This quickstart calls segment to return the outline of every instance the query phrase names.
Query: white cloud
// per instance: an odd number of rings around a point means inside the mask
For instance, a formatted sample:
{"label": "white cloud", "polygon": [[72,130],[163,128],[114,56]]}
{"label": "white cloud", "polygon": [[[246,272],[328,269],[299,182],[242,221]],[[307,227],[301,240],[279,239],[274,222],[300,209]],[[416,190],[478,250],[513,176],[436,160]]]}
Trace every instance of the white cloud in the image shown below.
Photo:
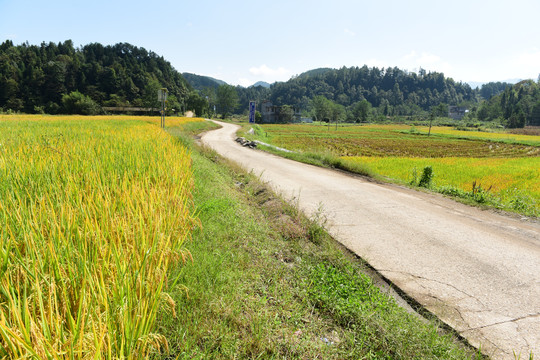
{"label": "white cloud", "polygon": [[408,61],[417,57],[418,56],[416,52],[416,51],[412,50],[414,51],[412,51],[408,54],[404,55],[402,58],[402,60]]}
{"label": "white cloud", "polygon": [[418,53],[414,50],[409,53],[403,56],[400,60],[400,66],[411,71],[421,68],[428,70],[440,72],[447,74],[451,72],[453,68],[450,63],[443,61],[440,56],[426,52]]}
{"label": "white cloud", "polygon": [[249,87],[249,86],[253,85],[254,81],[249,79],[243,78],[239,78],[238,81],[238,85],[245,87]]}
{"label": "white cloud", "polygon": [[344,28],[344,33],[347,35],[352,36],[356,36],[356,33],[352,31],[351,30],[346,28],[345,30]]}
{"label": "white cloud", "polygon": [[517,55],[512,59],[510,67],[518,71],[514,72],[516,77],[520,77],[524,79],[529,78],[536,80],[538,75],[540,72],[540,49],[534,48],[524,52]]}
{"label": "white cloud", "polygon": [[258,67],[251,67],[249,70],[250,73],[254,75],[262,78],[262,80],[270,79],[271,80],[284,80],[290,77],[291,72],[283,67],[278,67],[277,69],[273,69],[264,64]]}
{"label": "white cloud", "polygon": [[[366,60],[365,63],[367,66],[372,67],[385,68],[390,66],[388,62],[387,61],[375,58],[373,58]],[[395,66],[395,65],[396,64],[392,65]]]}

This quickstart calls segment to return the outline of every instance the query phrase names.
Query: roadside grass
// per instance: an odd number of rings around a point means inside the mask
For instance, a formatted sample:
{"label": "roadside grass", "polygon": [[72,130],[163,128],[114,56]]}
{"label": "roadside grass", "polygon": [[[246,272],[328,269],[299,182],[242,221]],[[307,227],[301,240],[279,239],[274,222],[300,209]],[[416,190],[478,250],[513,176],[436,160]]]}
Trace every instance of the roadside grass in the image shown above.
{"label": "roadside grass", "polygon": [[206,121],[201,118],[193,118],[194,120],[186,123],[166,123],[166,129],[172,136],[183,138],[188,145],[191,144],[191,138],[196,137],[202,132],[218,128],[220,126],[212,122]]}
{"label": "roadside grass", "polygon": [[392,298],[382,293],[364,273],[365,265],[327,235],[323,228],[324,220],[310,221],[292,206],[274,194],[253,175],[224,160],[213,151],[190,143],[190,139],[177,129],[168,130],[191,148],[195,183],[194,200],[202,228],[195,231],[188,247],[193,260],[175,269],[171,276],[179,280],[175,289],[170,289],[169,293],[176,304],[176,313],[164,310],[158,315],[159,332],[167,337],[170,351],[165,358],[194,359],[408,359],[414,358],[449,359],[483,358],[478,352],[462,344],[437,321],[426,322],[398,307]]}

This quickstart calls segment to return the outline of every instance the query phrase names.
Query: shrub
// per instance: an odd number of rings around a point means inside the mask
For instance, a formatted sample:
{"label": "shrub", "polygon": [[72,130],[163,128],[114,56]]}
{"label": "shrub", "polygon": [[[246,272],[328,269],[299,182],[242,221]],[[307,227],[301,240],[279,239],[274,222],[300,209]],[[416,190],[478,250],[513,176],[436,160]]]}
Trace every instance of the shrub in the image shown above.
{"label": "shrub", "polygon": [[418,186],[427,188],[431,186],[431,184],[433,176],[433,170],[431,166],[425,166],[423,170]]}
{"label": "shrub", "polygon": [[93,115],[97,115],[103,113],[103,111],[100,106],[96,103],[89,97],[77,91],[75,91],[68,94],[64,94],[62,97],[62,102],[63,112],[69,114]]}

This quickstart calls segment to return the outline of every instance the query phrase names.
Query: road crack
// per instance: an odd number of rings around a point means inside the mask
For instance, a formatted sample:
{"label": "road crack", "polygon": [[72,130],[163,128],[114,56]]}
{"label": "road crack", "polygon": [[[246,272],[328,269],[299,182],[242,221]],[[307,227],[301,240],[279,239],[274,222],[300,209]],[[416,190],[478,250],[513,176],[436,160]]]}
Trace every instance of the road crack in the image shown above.
{"label": "road crack", "polygon": [[416,279],[432,282],[452,288],[460,293],[464,294],[464,295],[477,301],[482,307],[487,308],[479,299],[472,295],[462,290],[451,284],[443,282],[438,280],[432,279],[422,276],[403,271],[391,270],[379,270],[377,271],[384,272],[397,273],[405,275],[408,275]]}
{"label": "road crack", "polygon": [[530,314],[520,317],[491,324],[481,326],[473,328],[470,328],[463,331],[472,331],[486,328],[504,324],[509,323],[516,322],[530,318],[540,317],[540,313],[535,313],[537,314]]}

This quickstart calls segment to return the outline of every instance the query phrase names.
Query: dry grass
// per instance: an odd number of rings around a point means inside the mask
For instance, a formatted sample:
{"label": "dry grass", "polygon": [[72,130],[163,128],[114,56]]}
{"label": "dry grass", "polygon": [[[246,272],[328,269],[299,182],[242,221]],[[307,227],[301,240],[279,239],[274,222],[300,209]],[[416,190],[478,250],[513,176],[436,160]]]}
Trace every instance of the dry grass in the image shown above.
{"label": "dry grass", "polygon": [[540,126],[531,126],[520,129],[511,129],[509,132],[513,134],[523,135],[532,136],[540,136]]}

